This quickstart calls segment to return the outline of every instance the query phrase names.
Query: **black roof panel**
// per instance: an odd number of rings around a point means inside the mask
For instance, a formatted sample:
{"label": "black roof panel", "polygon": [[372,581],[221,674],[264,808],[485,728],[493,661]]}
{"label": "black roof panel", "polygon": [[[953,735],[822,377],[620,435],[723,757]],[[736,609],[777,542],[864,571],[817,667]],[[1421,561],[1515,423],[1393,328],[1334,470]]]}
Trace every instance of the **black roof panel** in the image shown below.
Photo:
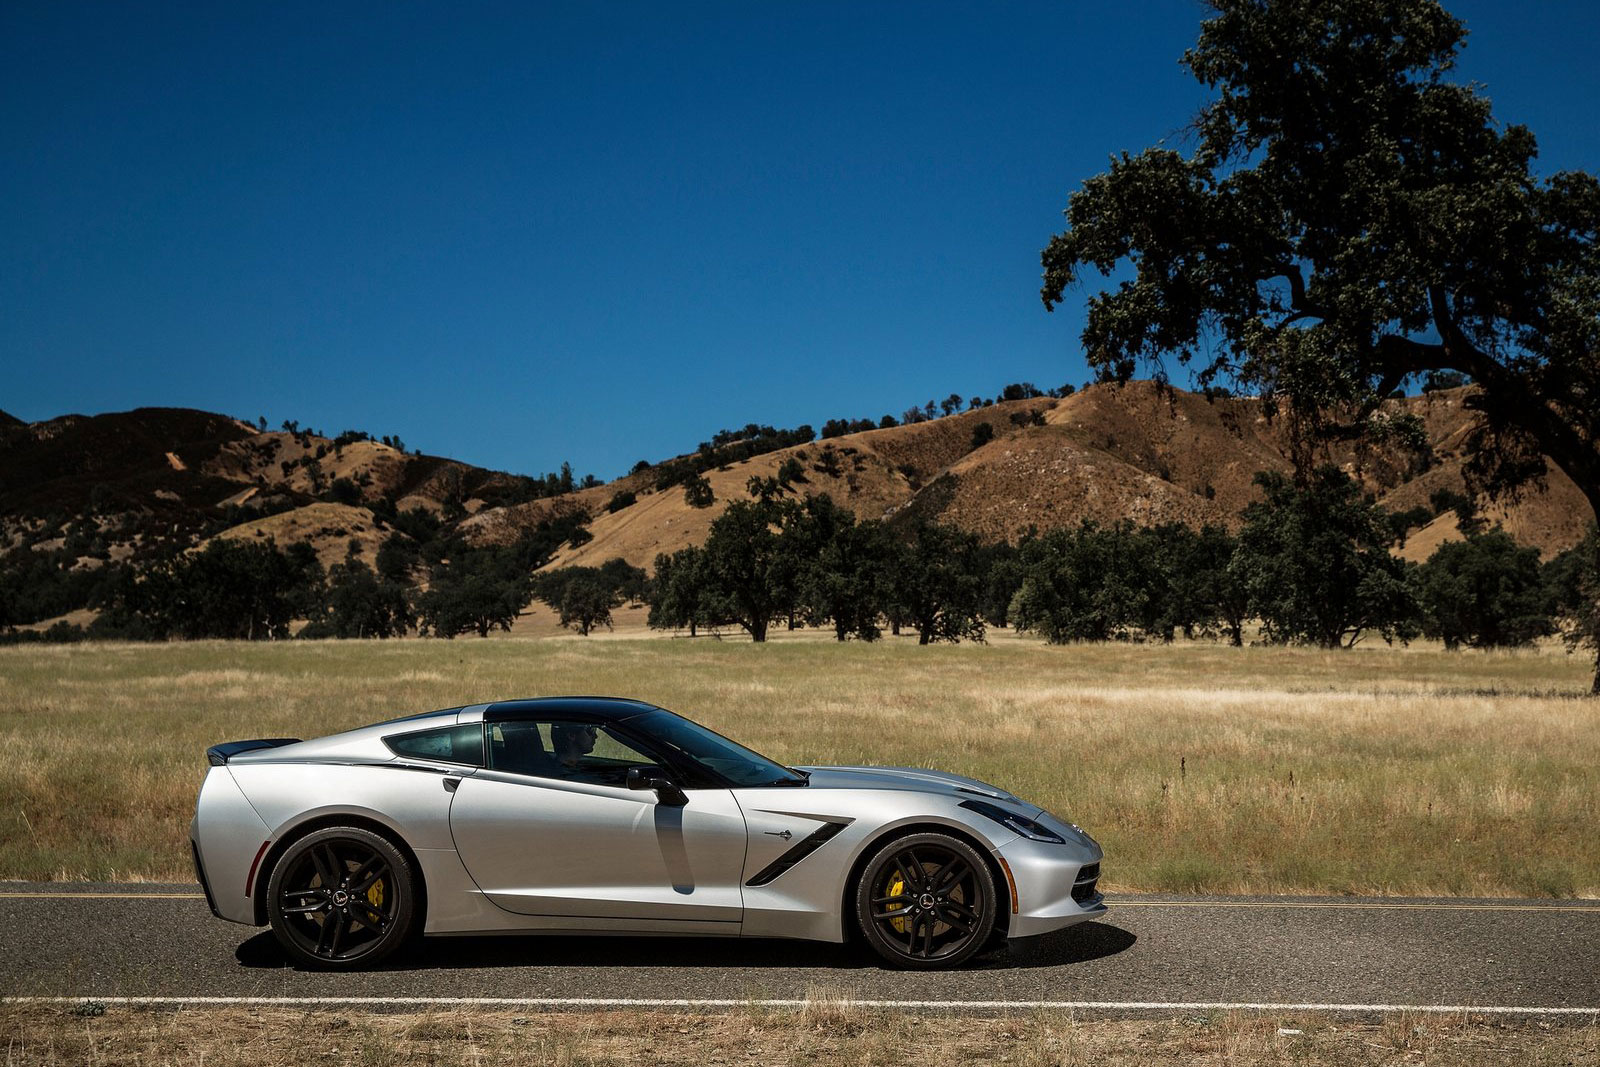
{"label": "black roof panel", "polygon": [[595,696],[563,696],[506,700],[492,703],[485,709],[484,721],[496,721],[533,716],[561,715],[598,721],[620,721],[659,709],[654,705],[633,699]]}

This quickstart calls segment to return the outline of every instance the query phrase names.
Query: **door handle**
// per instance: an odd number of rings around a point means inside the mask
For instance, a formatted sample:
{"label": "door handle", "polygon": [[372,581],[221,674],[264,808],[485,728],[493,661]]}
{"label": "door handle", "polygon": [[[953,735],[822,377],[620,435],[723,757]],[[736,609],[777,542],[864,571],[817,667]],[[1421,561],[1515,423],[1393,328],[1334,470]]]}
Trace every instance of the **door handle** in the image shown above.
{"label": "door handle", "polygon": [[452,777],[445,777],[443,780],[443,786],[446,792],[453,794],[457,789],[460,783],[461,779]]}

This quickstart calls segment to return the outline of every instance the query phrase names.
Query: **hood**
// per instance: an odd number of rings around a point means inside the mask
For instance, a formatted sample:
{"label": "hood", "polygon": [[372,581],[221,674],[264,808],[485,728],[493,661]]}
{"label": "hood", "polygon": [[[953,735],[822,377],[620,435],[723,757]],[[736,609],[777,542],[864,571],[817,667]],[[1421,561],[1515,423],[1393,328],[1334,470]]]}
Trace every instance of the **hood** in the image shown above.
{"label": "hood", "polygon": [[892,789],[959,796],[977,796],[1020,804],[1024,803],[1011,793],[981,781],[950,773],[912,768],[858,767],[801,767],[811,776],[807,786],[812,789]]}

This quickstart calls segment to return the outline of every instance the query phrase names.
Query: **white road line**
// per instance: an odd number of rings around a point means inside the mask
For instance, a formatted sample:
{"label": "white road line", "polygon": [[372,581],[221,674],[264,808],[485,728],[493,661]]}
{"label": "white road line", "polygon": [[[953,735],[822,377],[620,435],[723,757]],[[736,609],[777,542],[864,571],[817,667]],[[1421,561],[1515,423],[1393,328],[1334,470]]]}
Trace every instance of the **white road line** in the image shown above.
{"label": "white road line", "polygon": [[204,895],[200,893],[122,893],[100,892],[0,892],[0,899],[151,899],[174,900],[204,900]]}
{"label": "white road line", "polygon": [[1107,897],[1105,904],[1112,908],[1265,908],[1300,909],[1409,910],[1600,913],[1600,905],[1581,905],[1537,904],[1525,905],[1431,902],[1337,901],[1175,901],[1119,900]]}
{"label": "white road line", "polygon": [[226,997],[0,996],[0,1003],[23,1005],[75,1005],[91,1002],[112,1006],[165,1007],[240,1006],[250,1007],[419,1006],[465,1006],[533,1008],[729,1008],[751,1007],[802,1008],[818,1003],[848,1007],[905,1009],[1031,1010],[1035,1009],[1149,1011],[1235,1010],[1242,1011],[1309,1011],[1361,1013],[1402,1012],[1457,1014],[1553,1016],[1600,1016],[1600,1007],[1575,1007],[1239,1002],[1170,1002],[1011,1000],[971,1001],[948,1000],[802,999],[515,998],[511,997]]}

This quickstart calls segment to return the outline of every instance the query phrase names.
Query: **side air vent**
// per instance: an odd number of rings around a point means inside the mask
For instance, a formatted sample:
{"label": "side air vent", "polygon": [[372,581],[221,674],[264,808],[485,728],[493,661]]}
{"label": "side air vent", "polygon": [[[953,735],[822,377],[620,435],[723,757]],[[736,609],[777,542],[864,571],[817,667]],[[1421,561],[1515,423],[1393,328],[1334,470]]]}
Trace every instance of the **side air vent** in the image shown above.
{"label": "side air vent", "polygon": [[747,881],[746,885],[753,887],[763,886],[772,882],[819,848],[845,827],[846,823],[825,822],[811,834],[804,838]]}

